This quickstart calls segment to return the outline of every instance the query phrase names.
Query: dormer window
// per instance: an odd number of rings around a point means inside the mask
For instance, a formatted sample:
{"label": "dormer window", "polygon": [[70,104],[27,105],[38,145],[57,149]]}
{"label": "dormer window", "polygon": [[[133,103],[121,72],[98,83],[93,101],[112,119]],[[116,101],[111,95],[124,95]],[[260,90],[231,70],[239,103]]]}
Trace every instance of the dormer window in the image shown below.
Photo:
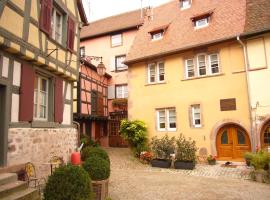
{"label": "dormer window", "polygon": [[163,38],[163,37],[165,33],[165,32],[169,26],[169,24],[159,27],[155,28],[148,32],[149,34],[150,32],[151,36],[152,41],[158,40]]}
{"label": "dormer window", "polygon": [[187,9],[191,7],[192,0],[180,0],[180,4],[181,10]]}
{"label": "dormer window", "polygon": [[202,27],[207,27],[209,25],[210,19],[213,13],[213,11],[209,11],[207,12],[206,12],[202,14],[197,15],[191,18],[192,22],[193,21],[195,29],[204,28]]}
{"label": "dormer window", "polygon": [[164,32],[165,31],[162,31],[154,33],[151,34],[152,40],[158,40],[163,38]]}

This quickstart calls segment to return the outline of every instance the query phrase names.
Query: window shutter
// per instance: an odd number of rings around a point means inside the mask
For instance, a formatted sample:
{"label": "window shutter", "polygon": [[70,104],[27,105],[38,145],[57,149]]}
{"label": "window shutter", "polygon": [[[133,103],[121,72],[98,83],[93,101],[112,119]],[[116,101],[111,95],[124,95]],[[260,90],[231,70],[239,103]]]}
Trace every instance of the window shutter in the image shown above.
{"label": "window shutter", "polygon": [[110,58],[110,71],[112,72],[116,70],[116,66],[115,57],[114,56]]}
{"label": "window shutter", "polygon": [[19,121],[23,121],[28,122],[33,121],[33,117],[34,99],[34,89],[35,73],[33,69],[30,65],[24,64],[22,64],[21,73],[21,77],[20,96],[20,100],[19,117]]}
{"label": "window shutter", "polygon": [[63,97],[63,81],[62,79],[57,77],[55,80],[55,85],[54,105],[54,116],[55,122],[62,123],[63,119],[63,110],[64,106]]}
{"label": "window shutter", "polygon": [[40,19],[40,29],[49,35],[50,35],[51,31],[51,19],[52,15],[51,17],[52,11],[52,0],[41,0],[41,4]]}
{"label": "window shutter", "polygon": [[115,99],[115,86],[113,85],[109,86],[108,87],[108,99]]}
{"label": "window shutter", "polygon": [[70,18],[72,17],[68,17],[68,30],[67,45],[67,49],[71,51],[75,50],[74,49],[74,44],[75,28],[75,22]]}

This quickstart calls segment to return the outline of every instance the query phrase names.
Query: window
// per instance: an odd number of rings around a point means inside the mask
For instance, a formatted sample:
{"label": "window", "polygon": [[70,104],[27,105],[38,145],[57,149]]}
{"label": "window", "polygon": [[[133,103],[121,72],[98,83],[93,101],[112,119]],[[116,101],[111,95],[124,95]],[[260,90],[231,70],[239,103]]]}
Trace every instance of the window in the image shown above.
{"label": "window", "polygon": [[190,78],[195,76],[195,69],[193,61],[193,59],[187,59],[186,61],[185,59],[186,73],[186,78]]}
{"label": "window", "polygon": [[57,8],[53,7],[52,12],[51,28],[52,32],[52,38],[58,42],[58,43],[62,44],[62,35],[63,19],[63,15]]}
{"label": "window", "polygon": [[48,79],[39,75],[37,75],[35,76],[34,89],[34,119],[39,120],[47,120],[48,110]]}
{"label": "window", "polygon": [[80,47],[80,57],[84,57],[85,55],[85,47]]}
{"label": "window", "polygon": [[154,33],[151,34],[152,40],[158,40],[163,38],[164,33],[163,29],[162,31]]}
{"label": "window", "polygon": [[126,85],[116,85],[116,98],[128,98],[128,86]]}
{"label": "window", "polygon": [[[219,74],[220,72],[219,55],[217,54],[212,54],[208,55],[204,54],[199,54],[193,59],[186,59],[185,62],[185,73],[186,73],[185,77],[188,78],[192,78],[197,76],[201,77],[200,76],[212,75]],[[195,58],[196,62],[194,64],[194,60]],[[197,73],[194,72],[196,71]],[[195,65],[196,63],[196,67]]]}
{"label": "window", "polygon": [[165,69],[164,62],[159,62],[157,63],[150,63],[148,66],[148,83],[154,83],[158,82],[158,83],[166,81],[165,80]]}
{"label": "window", "polygon": [[116,35],[112,35],[111,38],[111,47],[114,47],[122,45],[122,34],[114,34]]}
{"label": "window", "polygon": [[192,126],[195,127],[201,127],[201,113],[200,106],[198,103],[197,105],[193,105],[191,106],[192,118]]}
{"label": "window", "polygon": [[191,7],[192,0],[180,0],[180,6],[182,10],[187,9]]}
{"label": "window", "polygon": [[121,55],[123,56],[117,56],[115,57],[115,61],[116,71],[119,71],[124,70],[128,68],[128,66],[123,63],[126,57],[126,55]]}
{"label": "window", "polygon": [[200,19],[199,19],[195,21],[195,28],[202,28],[208,26],[209,22],[209,17],[204,18]]}
{"label": "window", "polygon": [[161,131],[176,131],[176,112],[175,108],[170,108],[168,109],[163,109],[157,110],[157,122],[158,130]]}

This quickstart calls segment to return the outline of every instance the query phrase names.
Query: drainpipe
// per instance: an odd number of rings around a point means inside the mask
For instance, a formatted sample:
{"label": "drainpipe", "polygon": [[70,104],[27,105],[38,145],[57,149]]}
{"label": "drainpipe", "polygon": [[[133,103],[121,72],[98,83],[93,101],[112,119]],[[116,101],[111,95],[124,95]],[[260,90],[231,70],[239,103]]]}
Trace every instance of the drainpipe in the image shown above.
{"label": "drainpipe", "polygon": [[78,139],[77,144],[78,142],[78,148],[80,145],[80,124],[78,122],[74,121],[73,120],[73,124],[75,124],[77,128],[76,127],[78,134]]}
{"label": "drainpipe", "polygon": [[[239,34],[237,37],[237,41],[239,42],[242,47],[244,52],[245,70],[246,79],[247,85],[248,97],[249,111],[249,115],[251,127],[250,131],[252,146],[252,151],[255,152],[256,150],[256,143],[255,138],[256,138],[254,134],[256,130],[254,132],[253,129],[253,125],[252,108],[251,101],[250,86],[249,69],[248,71],[249,64],[247,56],[247,49],[245,44],[241,41],[240,36]],[[256,121],[255,122],[256,124]]]}

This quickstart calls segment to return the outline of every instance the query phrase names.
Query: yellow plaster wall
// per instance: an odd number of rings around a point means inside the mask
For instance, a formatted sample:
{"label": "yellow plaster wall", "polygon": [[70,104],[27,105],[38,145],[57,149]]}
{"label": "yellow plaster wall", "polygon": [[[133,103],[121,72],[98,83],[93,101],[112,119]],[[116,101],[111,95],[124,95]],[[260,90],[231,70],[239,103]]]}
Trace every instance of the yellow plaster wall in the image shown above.
{"label": "yellow plaster wall", "polygon": [[25,0],[10,0],[15,4],[22,10],[24,10],[25,4]]}
{"label": "yellow plaster wall", "polygon": [[17,36],[21,38],[22,38],[23,26],[23,17],[22,17],[18,14],[6,6],[5,7],[3,13],[0,19],[0,27],[1,27],[7,30]]}
{"label": "yellow plaster wall", "polygon": [[40,48],[39,45],[39,29],[37,27],[30,23],[29,29],[29,33],[28,42],[34,46],[38,48]]}
{"label": "yellow plaster wall", "polygon": [[[130,119],[139,119],[145,121],[148,127],[149,137],[156,136],[162,136],[168,133],[169,136],[176,136],[181,133],[196,140],[198,146],[207,148],[209,153],[211,153],[211,148],[210,135],[214,126],[218,123],[228,119],[241,122],[246,127],[250,127],[249,119],[248,102],[245,75],[244,73],[232,73],[234,70],[231,65],[230,60],[232,59],[231,55],[234,55],[234,48],[230,48],[229,44],[214,46],[219,49],[220,63],[222,69],[222,75],[191,80],[183,80],[184,74],[184,58],[188,52],[160,59],[165,61],[165,84],[147,85],[146,80],[146,63],[140,63],[129,67],[129,96],[128,103]],[[173,132],[159,132],[156,127],[156,108],[165,108],[168,107],[175,107],[177,115],[177,131]],[[189,124],[189,106],[197,103],[201,104],[202,116],[203,124],[202,128],[191,128]],[[220,99],[225,99],[228,98],[236,98],[237,111],[220,111]],[[242,56],[237,58],[239,60],[245,59]],[[241,60],[234,63],[242,63]]]}
{"label": "yellow plaster wall", "polygon": [[38,21],[38,17],[37,6],[37,1],[36,0],[32,0],[31,5],[31,17],[32,17],[36,20]]}
{"label": "yellow plaster wall", "polygon": [[76,16],[75,14],[76,10],[75,12],[75,7],[74,0],[69,0],[64,2],[66,2],[67,9],[68,8],[70,11],[71,12]]}

